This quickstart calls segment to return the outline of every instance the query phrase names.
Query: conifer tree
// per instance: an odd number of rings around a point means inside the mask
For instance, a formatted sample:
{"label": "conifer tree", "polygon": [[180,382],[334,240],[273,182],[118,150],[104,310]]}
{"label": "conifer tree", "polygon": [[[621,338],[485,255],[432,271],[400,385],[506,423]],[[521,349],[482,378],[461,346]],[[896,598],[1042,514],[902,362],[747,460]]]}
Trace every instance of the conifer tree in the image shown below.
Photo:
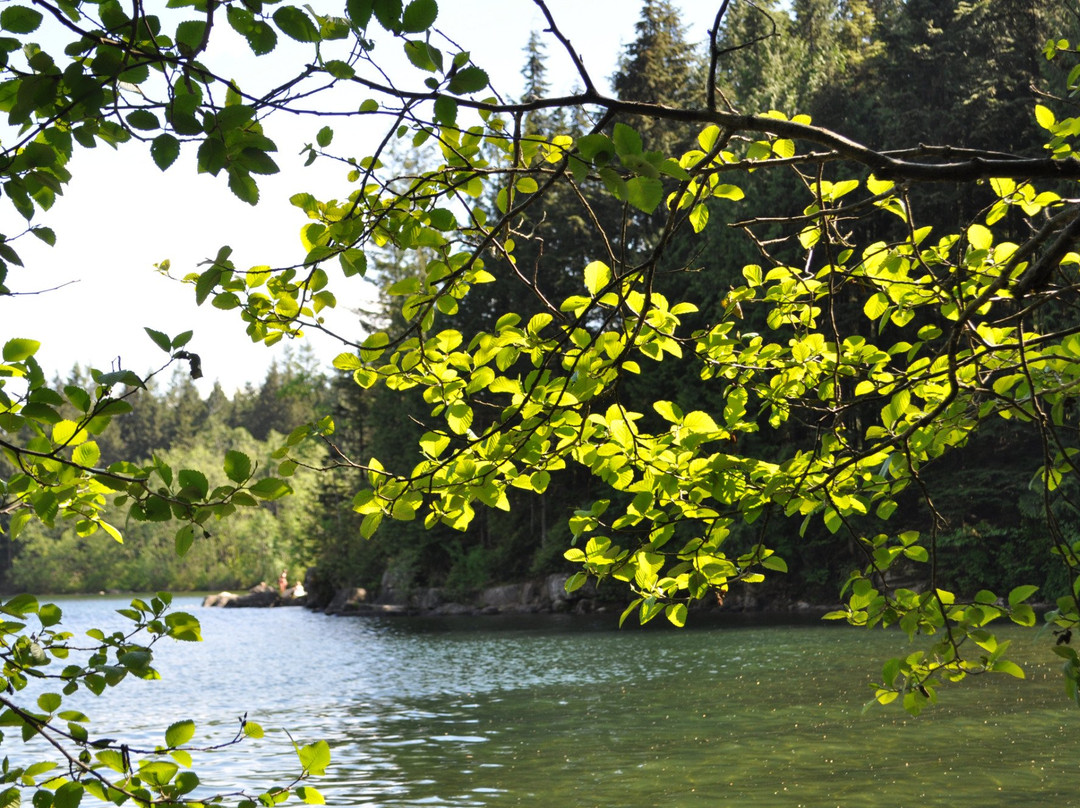
{"label": "conifer tree", "polygon": [[[526,60],[521,72],[524,84],[520,100],[526,103],[546,97],[551,89],[547,76],[546,47],[539,33],[533,29],[525,47]],[[549,134],[562,129],[564,125],[561,111],[537,110],[526,115],[523,124],[525,134]]]}
{"label": "conifer tree", "polygon": [[719,89],[731,104],[739,110],[779,110],[791,114],[797,109],[800,92],[797,81],[793,81],[789,67],[792,57],[791,20],[775,0],[758,0],[754,3],[732,0],[725,13],[717,37],[717,46],[721,54],[716,80]]}
{"label": "conifer tree", "polygon": [[[620,59],[618,69],[611,79],[613,90],[620,99],[643,101],[685,108],[700,107],[705,97],[703,61],[699,50],[686,40],[686,29],[680,20],[679,11],[667,0],[645,0],[635,27],[635,39],[627,45]],[[685,129],[666,121],[642,118],[627,121],[641,133],[647,149],[671,153],[687,145]]]}

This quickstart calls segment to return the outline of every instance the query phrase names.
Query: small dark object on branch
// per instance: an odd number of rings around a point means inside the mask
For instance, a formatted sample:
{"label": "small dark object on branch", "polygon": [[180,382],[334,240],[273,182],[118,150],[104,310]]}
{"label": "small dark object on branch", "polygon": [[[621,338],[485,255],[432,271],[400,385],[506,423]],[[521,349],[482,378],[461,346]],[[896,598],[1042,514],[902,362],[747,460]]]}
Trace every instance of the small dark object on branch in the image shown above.
{"label": "small dark object on branch", "polygon": [[201,359],[199,355],[185,351],[180,351],[175,354],[175,358],[189,360],[189,374],[192,379],[197,379],[202,378]]}

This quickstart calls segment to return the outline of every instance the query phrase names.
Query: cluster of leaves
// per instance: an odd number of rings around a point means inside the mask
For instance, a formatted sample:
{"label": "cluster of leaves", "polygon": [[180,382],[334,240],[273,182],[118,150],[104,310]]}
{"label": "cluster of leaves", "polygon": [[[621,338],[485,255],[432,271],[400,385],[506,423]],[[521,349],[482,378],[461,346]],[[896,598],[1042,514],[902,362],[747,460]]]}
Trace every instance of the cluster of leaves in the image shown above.
{"label": "cluster of leaves", "polygon": [[[11,470],[0,487],[0,511],[11,515],[6,532],[15,539],[32,518],[52,527],[58,519],[74,522],[79,536],[89,536],[101,529],[120,542],[121,532],[104,518],[108,508],[126,507],[131,517],[140,521],[182,523],[175,536],[176,551],[183,556],[209,520],[225,518],[239,507],[253,507],[261,500],[274,500],[290,493],[290,487],[278,477],[255,478],[255,469],[248,455],[232,450],[224,456],[223,470],[230,483],[210,489],[205,473],[196,469],[174,469],[157,456],[144,466],[121,460],[100,468],[101,451],[94,437],[107,428],[112,418],[131,411],[129,400],[146,382],[131,371],[91,372],[95,385],[89,389],[69,384],[61,394],[46,383],[44,373],[34,358],[39,342],[15,338],[4,345],[0,382],[0,447]],[[189,331],[172,339],[151,330],[153,340],[176,355],[191,336]],[[14,381],[20,388],[17,393],[10,387]],[[64,418],[63,409],[73,414]]]}
{"label": "cluster of leaves", "polygon": [[[14,541],[33,519],[48,527],[70,522],[81,539],[102,531],[122,543],[120,531],[106,519],[110,511],[125,508],[132,519],[148,522],[178,521],[174,551],[183,556],[211,519],[221,519],[241,508],[284,496],[292,491],[283,480],[272,477],[255,478],[255,467],[246,453],[227,451],[222,468],[229,482],[211,489],[202,470],[173,468],[159,456],[143,466],[123,460],[100,466],[101,451],[96,440],[113,418],[131,411],[130,400],[145,382],[130,371],[90,372],[94,383],[88,390],[71,383],[60,394],[46,383],[43,371],[34,358],[38,342],[13,338],[4,345],[0,382],[0,442],[6,473],[0,487],[0,513],[7,514],[6,533]],[[76,806],[84,793],[119,804],[131,799],[140,804],[222,802],[234,796],[243,804],[256,804],[246,793],[194,798],[190,793],[200,784],[186,747],[195,728],[189,721],[170,727],[164,747],[141,752],[89,734],[86,714],[62,708],[62,697],[82,688],[96,694],[121,682],[129,673],[142,678],[157,678],[150,647],[162,637],[185,641],[200,640],[198,620],[183,612],[167,612],[171,597],[163,592],[148,603],[138,600],[120,614],[134,622],[130,631],[108,634],[93,628],[87,635],[98,645],[83,649],[60,627],[61,609],[21,595],[0,605],[7,618],[0,625],[0,655],[7,695],[1,699],[0,725],[20,728],[23,741],[44,735],[66,763],[58,772],[55,759],[3,768],[4,804],[18,804],[20,793],[33,787],[35,806]],[[30,681],[55,680],[60,691],[39,694],[32,708],[17,698]],[[258,798],[279,802],[293,792],[310,802],[322,802],[317,790],[293,784]],[[151,330],[151,337],[164,349],[179,354],[190,333],[172,339]],[[246,722],[233,742],[262,734],[256,724]],[[46,667],[55,661],[68,662],[57,674]],[[86,654],[86,663],[69,662],[77,654]],[[38,630],[23,621],[36,617]],[[306,768],[302,778],[322,772]]]}
{"label": "cluster of leaves", "polygon": [[[82,690],[98,695],[131,676],[146,679],[160,678],[153,665],[153,646],[163,638],[186,642],[201,640],[199,623],[190,613],[170,611],[171,595],[162,592],[147,601],[136,599],[118,613],[131,624],[126,629],[107,633],[91,628],[82,642],[61,627],[62,611],[56,604],[42,603],[30,595],[20,595],[0,603],[0,655],[5,695],[0,696],[0,727],[18,734],[24,742],[43,737],[57,757],[11,765],[6,757],[0,777],[0,800],[7,805],[19,805],[23,794],[32,793],[32,803],[43,808],[75,808],[86,795],[115,804],[219,805],[234,800],[238,806],[275,805],[294,794],[311,805],[325,802],[317,789],[300,783],[324,773],[330,753],[324,741],[297,749],[302,772],[291,782],[254,796],[243,791],[206,797],[195,794],[201,781],[192,767],[192,753],[230,747],[245,738],[261,738],[264,732],[258,724],[242,719],[235,737],[216,746],[193,746],[197,726],[190,720],[176,721],[165,730],[163,744],[147,749],[133,748],[112,738],[98,738],[91,733],[87,714],[64,706],[64,698]],[[41,691],[30,707],[17,697],[32,684]]]}

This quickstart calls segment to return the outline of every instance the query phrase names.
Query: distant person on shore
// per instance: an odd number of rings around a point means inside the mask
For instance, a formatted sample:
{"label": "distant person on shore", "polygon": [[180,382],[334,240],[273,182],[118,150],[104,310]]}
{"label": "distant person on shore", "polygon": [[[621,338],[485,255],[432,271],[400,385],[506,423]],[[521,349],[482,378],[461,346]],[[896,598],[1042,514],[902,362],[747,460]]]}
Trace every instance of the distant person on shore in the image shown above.
{"label": "distant person on shore", "polygon": [[283,597],[288,587],[288,575],[287,570],[283,569],[278,579],[279,592]]}

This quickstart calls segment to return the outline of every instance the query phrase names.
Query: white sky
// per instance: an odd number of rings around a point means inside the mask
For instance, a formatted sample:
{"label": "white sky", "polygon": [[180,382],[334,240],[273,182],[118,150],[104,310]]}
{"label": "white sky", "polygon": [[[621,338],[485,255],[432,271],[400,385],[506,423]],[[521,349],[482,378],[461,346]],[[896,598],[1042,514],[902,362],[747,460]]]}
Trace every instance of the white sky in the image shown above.
{"label": "white sky", "polygon": [[[174,275],[183,276],[226,244],[234,248],[233,259],[241,270],[257,264],[285,265],[303,258],[298,232],[307,219],[287,202],[293,192],[326,190],[326,197],[347,195],[346,183],[328,163],[304,170],[296,147],[278,139],[280,175],[259,178],[262,203],[253,208],[237,200],[227,189],[224,176],[196,175],[192,153],[185,152],[167,173],[157,170],[145,145],[130,142],[117,151],[102,147],[77,154],[70,167],[75,178],[50,211],[36,214],[34,223],[53,227],[59,240],[52,249],[28,235],[14,244],[27,266],[11,268],[7,285],[20,293],[58,288],[47,293],[0,298],[0,344],[12,337],[30,337],[43,342],[37,357],[48,373],[65,375],[75,363],[109,369],[118,359],[124,368],[142,372],[160,366],[167,357],[145,336],[143,325],[173,335],[189,329],[195,330],[189,349],[201,355],[205,376],[199,387],[205,395],[217,378],[229,394],[248,382],[259,385],[272,358],[279,356],[288,340],[270,349],[250,343],[238,314],[195,305],[193,289],[158,275],[152,266],[168,257]],[[507,97],[519,92],[523,49],[531,30],[543,30],[544,20],[530,0],[441,0],[439,24],[490,74],[494,88]],[[597,81],[606,84],[625,42],[631,41],[640,6],[636,0],[548,0],[549,8]],[[361,335],[349,307],[361,304],[368,294],[362,282],[333,283],[340,306],[326,318],[329,326],[353,339]],[[692,43],[704,40],[720,0],[680,0]],[[548,64],[554,92],[568,91],[575,77],[569,60],[555,41],[548,37]],[[308,339],[325,364],[343,350],[340,344],[317,333]],[[20,232],[23,220],[0,198],[0,232]],[[311,121],[298,136],[297,144],[312,140],[321,123]],[[353,157],[369,153],[358,147]]]}

